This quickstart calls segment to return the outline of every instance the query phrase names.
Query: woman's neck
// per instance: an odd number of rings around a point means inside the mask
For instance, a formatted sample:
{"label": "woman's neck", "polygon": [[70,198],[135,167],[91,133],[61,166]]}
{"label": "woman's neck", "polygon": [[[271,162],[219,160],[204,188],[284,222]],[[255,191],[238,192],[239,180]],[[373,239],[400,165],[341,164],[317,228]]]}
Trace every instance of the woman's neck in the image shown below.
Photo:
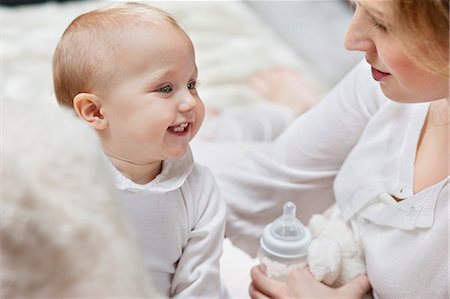
{"label": "woman's neck", "polygon": [[443,99],[431,103],[429,114],[430,119],[431,121],[431,125],[438,126],[448,126],[450,118],[449,109],[449,99]]}
{"label": "woman's neck", "polygon": [[446,100],[439,100],[431,103],[420,137],[417,149],[416,158],[414,166],[414,184],[413,188],[414,194],[441,181],[449,175],[448,168],[449,157],[448,146],[449,137],[450,133],[448,129],[449,117],[449,108]]}
{"label": "woman's neck", "polygon": [[135,183],[143,185],[148,183],[154,179],[157,175],[161,173],[162,169],[162,161],[157,161],[149,163],[144,164],[138,163],[133,162],[107,153],[108,156],[111,162],[118,171],[119,171],[126,177]]}

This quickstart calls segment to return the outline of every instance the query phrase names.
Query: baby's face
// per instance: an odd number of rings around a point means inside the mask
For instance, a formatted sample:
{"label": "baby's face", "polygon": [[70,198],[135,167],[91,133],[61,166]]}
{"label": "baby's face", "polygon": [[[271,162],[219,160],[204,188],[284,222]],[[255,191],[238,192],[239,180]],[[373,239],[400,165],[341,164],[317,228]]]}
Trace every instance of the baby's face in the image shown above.
{"label": "baby's face", "polygon": [[197,70],[192,43],[186,35],[168,25],[152,26],[141,25],[118,36],[117,46],[114,50],[117,61],[111,61],[117,68],[115,77],[109,87],[97,92],[102,102],[101,112],[108,122],[108,129],[103,133],[102,140],[106,152],[140,164],[182,157],[186,152],[189,142],[195,135],[199,129],[204,117],[204,106],[196,90]]}

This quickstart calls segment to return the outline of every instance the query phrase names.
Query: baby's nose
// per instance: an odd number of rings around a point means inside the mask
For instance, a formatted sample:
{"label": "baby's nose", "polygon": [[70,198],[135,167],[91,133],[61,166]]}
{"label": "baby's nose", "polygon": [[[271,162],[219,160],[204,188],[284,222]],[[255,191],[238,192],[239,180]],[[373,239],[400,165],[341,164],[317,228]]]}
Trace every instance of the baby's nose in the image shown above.
{"label": "baby's nose", "polygon": [[188,95],[182,100],[179,106],[179,110],[182,112],[184,112],[189,111],[193,109],[197,106],[197,102],[198,102],[197,98],[191,95]]}

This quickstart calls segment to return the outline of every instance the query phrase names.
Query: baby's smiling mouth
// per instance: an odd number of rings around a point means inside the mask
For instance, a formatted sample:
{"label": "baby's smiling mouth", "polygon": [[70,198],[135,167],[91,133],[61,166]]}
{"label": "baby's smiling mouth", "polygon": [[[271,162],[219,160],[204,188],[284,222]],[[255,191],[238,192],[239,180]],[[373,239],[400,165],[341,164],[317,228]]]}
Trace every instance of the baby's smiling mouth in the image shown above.
{"label": "baby's smiling mouth", "polygon": [[169,127],[168,130],[174,133],[183,133],[189,129],[189,124],[188,122],[184,122],[174,126]]}

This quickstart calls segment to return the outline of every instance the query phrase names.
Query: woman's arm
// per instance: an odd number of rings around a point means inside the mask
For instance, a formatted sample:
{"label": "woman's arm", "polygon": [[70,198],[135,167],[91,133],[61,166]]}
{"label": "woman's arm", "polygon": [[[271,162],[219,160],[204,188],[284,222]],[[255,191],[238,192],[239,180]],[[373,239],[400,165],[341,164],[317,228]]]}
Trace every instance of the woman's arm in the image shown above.
{"label": "woman's arm", "polygon": [[[359,138],[366,125],[382,104],[386,101],[375,81],[371,77],[370,69],[367,63],[363,62],[356,67],[316,106],[296,119],[279,138],[263,150],[251,152],[237,165],[221,169],[216,169],[215,174],[227,203],[226,235],[236,245],[254,257],[259,246],[258,240],[265,225],[279,216],[286,201],[291,201],[297,204],[297,215],[305,223],[312,214],[321,212],[334,202],[333,182],[343,162]],[[273,86],[273,88],[284,88],[281,86]]]}

